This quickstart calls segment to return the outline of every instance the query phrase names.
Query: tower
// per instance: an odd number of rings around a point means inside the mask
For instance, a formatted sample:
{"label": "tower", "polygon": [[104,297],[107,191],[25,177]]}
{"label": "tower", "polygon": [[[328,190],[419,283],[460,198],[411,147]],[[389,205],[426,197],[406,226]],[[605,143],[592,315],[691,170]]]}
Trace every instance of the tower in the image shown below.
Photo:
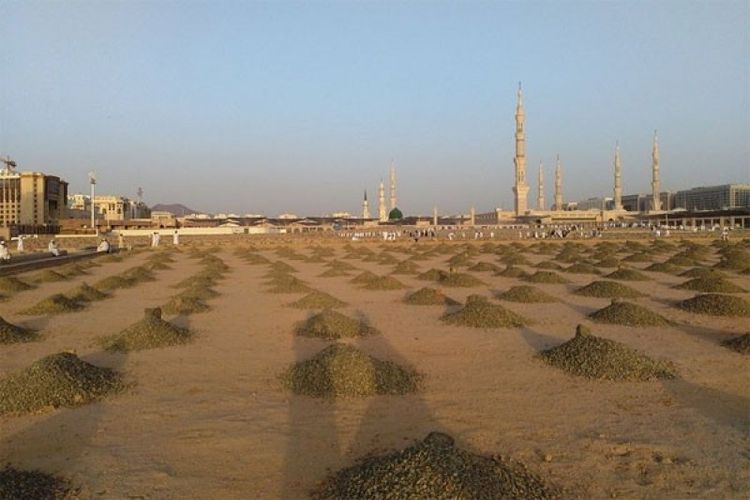
{"label": "tower", "polygon": [[434,206],[433,209],[433,226],[437,226],[438,224],[438,211],[437,206]]}
{"label": "tower", "polygon": [[472,206],[470,210],[470,224],[471,226],[475,226],[476,224],[476,211],[474,206]]}
{"label": "tower", "polygon": [[397,208],[396,187],[396,179],[395,166],[392,160],[390,170],[390,210]]}
{"label": "tower", "polygon": [[652,161],[652,180],[651,184],[652,190],[652,202],[651,207],[652,211],[657,211],[661,210],[659,165],[659,152],[657,134],[655,129],[653,138]]}
{"label": "tower", "polygon": [[379,187],[378,212],[380,222],[387,222],[388,218],[388,215],[385,200],[385,194],[384,183],[382,179],[381,179]]}
{"label": "tower", "polygon": [[539,165],[538,180],[537,210],[544,211],[545,209],[544,182],[543,165],[541,161]]}
{"label": "tower", "polygon": [[621,168],[620,152],[619,145],[619,140],[616,144],[614,163],[614,188],[613,192],[614,204],[614,210],[623,210],[622,203]]}
{"label": "tower", "polygon": [[364,198],[362,207],[362,218],[364,219],[368,219],[370,218],[370,214],[368,201],[367,196],[367,192],[365,189],[364,194]]}
{"label": "tower", "polygon": [[562,182],[562,176],[560,159],[558,154],[557,156],[555,172],[555,193],[554,197],[555,201],[554,208],[556,210],[563,210]]}
{"label": "tower", "polygon": [[515,212],[517,216],[524,214],[527,210],[527,199],[529,187],[526,181],[526,165],[525,144],[524,123],[525,117],[522,98],[522,92],[521,83],[519,82],[517,97],[517,105],[515,117],[516,122],[515,143],[515,156],[514,160],[515,170],[515,184],[513,188],[514,198]]}

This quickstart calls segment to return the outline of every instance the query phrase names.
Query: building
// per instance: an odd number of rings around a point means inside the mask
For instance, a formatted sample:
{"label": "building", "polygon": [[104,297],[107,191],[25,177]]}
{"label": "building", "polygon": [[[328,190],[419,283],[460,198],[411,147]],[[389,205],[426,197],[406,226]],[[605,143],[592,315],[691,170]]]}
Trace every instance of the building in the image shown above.
{"label": "building", "polygon": [[[651,194],[632,194],[621,196],[622,208],[627,211],[634,212],[648,212],[652,210],[653,205],[652,201],[653,197]],[[661,210],[666,211],[673,210],[675,207],[675,197],[674,193],[668,192],[660,192],[660,204]]]}
{"label": "building", "polygon": [[[101,218],[107,221],[123,221],[133,219],[148,218],[150,215],[150,211],[144,203],[139,201],[134,201],[122,196],[112,195],[101,195],[94,198],[94,205],[97,218]],[[74,195],[74,197],[81,195]]]}
{"label": "building", "polygon": [[692,211],[724,210],[738,208],[746,208],[750,207],[750,184],[728,184],[719,186],[699,187],[678,191],[675,195],[675,208],[679,208]]}
{"label": "building", "polygon": [[576,204],[577,210],[612,210],[614,205],[614,200],[610,197],[594,197],[579,201]]}
{"label": "building", "polygon": [[17,172],[13,161],[6,159],[4,163],[4,167],[0,172],[0,223],[6,236],[22,233],[56,233],[59,228],[59,220],[65,217],[68,183],[56,176],[48,175],[38,172]]}

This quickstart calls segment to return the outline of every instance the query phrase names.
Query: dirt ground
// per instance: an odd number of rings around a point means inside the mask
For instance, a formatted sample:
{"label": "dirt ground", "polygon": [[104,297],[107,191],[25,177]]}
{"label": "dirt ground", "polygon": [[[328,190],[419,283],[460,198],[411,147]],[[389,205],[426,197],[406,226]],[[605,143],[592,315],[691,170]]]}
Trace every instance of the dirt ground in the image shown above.
{"label": "dirt ground", "polygon": [[[749,331],[747,319],[692,315],[673,307],[674,301],[694,296],[695,292],[671,288],[686,279],[662,273],[647,273],[651,281],[625,283],[649,295],[636,301],[676,322],[673,326],[636,328],[589,323],[585,315],[608,304],[610,300],[573,295],[571,291],[598,278],[591,275],[562,273],[572,284],[536,286],[561,300],[551,304],[501,304],[533,320],[532,326],[518,329],[478,329],[445,325],[439,319],[446,307],[407,305],[401,301],[408,292],[435,284],[397,274],[407,290],[368,291],[348,282],[350,277],[319,278],[326,265],[282,258],[270,247],[257,253],[293,265],[307,284],[348,302],[342,312],[365,319],[382,333],[349,342],[371,355],[412,367],[425,376],[424,389],[417,394],[328,401],[288,393],[277,378],[289,364],[311,357],[329,343],[293,335],[294,326],[312,312],[285,307],[303,295],[266,293],[261,281],[269,266],[248,264],[233,252],[234,247],[250,245],[252,238],[221,245],[217,254],[230,268],[207,312],[176,319],[199,335],[187,345],[122,354],[103,352],[96,342],[97,337],[116,333],[141,318],[144,308],[162,305],[178,291],[169,286],[202,269],[186,250],[175,254],[173,269],[157,271],[158,280],[114,292],[113,298],[92,304],[76,313],[33,317],[18,315],[20,310],[53,293],[66,292],[84,281],[91,283],[146,261],[149,251],[91,269],[92,274],[18,293],[0,304],[0,316],[11,322],[41,330],[40,341],[0,346],[0,379],[46,355],[71,349],[88,362],[121,370],[133,385],[123,394],[78,408],[51,409],[36,415],[0,416],[0,462],[64,476],[80,487],[83,498],[301,498],[326,476],[368,454],[401,448],[437,429],[450,433],[466,450],[512,457],[564,490],[566,497],[685,498],[736,498],[750,496],[750,366],[748,358],[720,346],[721,341]],[[644,382],[596,381],[570,376],[541,362],[534,354],[571,338],[578,323],[590,324],[594,334],[627,344],[655,358],[673,361],[679,375],[675,380]],[[474,292],[489,296],[525,281],[475,272],[488,285],[477,288],[444,288],[446,295],[461,301]],[[351,258],[354,267],[388,275],[394,266]],[[421,270],[448,269],[447,254],[416,262]],[[750,290],[750,276],[730,273],[733,282]],[[320,242],[335,249],[339,260],[345,256],[343,242]],[[471,259],[499,264],[497,255],[484,253]],[[352,242],[381,254],[383,243]],[[526,252],[532,263],[551,258]],[[308,256],[311,252],[297,241],[298,250]],[[400,261],[411,255],[392,251]]]}

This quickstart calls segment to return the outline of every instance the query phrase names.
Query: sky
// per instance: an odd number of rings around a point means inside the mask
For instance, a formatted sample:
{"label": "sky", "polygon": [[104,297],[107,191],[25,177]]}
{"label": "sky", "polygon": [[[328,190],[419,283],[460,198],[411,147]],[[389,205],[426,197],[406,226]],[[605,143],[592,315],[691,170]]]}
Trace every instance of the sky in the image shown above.
{"label": "sky", "polygon": [[20,169],[59,175],[70,182],[70,192],[88,192],[87,171],[96,171],[98,192],[133,197],[142,186],[146,203],[181,203],[206,212],[324,214],[339,211],[360,213],[363,190],[368,190],[371,211],[377,212],[377,187],[393,160],[397,169],[399,207],[407,214],[466,213],[472,205],[480,212],[513,207],[512,195],[516,88],[520,80],[524,89],[530,207],[536,204],[537,165],[544,162],[547,203],[552,200],[554,160],[560,154],[565,201],[612,195],[614,142],[620,141],[624,193],[649,192],[652,134],[658,130],[664,191],[750,180],[750,1],[567,1],[541,2],[405,1],[329,2],[115,1],[19,2],[0,0],[0,154],[17,160]]}

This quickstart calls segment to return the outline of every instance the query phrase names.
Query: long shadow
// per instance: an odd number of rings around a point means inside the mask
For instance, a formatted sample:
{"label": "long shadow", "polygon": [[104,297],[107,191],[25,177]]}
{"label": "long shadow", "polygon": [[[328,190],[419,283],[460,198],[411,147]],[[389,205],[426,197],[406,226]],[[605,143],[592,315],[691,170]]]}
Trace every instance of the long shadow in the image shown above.
{"label": "long shadow", "polygon": [[[340,454],[335,414],[337,402],[300,395],[289,394],[289,416],[286,433],[288,437],[287,451],[285,457],[281,498],[296,498],[302,496],[300,488],[312,478],[317,476],[324,464],[335,462],[335,458]],[[294,335],[293,347],[295,354],[295,363],[308,359],[326,346],[319,341]]]}
{"label": "long shadow", "polygon": [[[87,473],[88,466],[85,462],[85,456],[99,429],[101,421],[107,410],[102,401],[96,401],[88,404],[72,408],[61,408],[53,410],[49,417],[6,417],[10,418],[34,418],[38,422],[0,441],[0,463],[12,462],[17,467],[35,469],[40,467],[45,469],[44,464],[46,457],[52,457],[55,464],[64,463],[63,469],[44,471],[66,477]],[[110,368],[122,373],[122,369],[128,357],[127,353],[112,353],[104,351],[99,351],[81,357],[82,360],[100,367]],[[39,464],[28,462],[29,458],[41,460]],[[75,484],[72,486],[87,489],[87,485]],[[124,393],[112,397],[127,397]],[[132,382],[125,377],[126,382]]]}
{"label": "long shadow", "polygon": [[[337,407],[344,413],[348,407],[361,405],[360,400],[346,399],[326,400],[290,394],[288,431],[289,439],[286,454],[282,498],[297,498],[310,493],[309,489],[325,479],[329,475],[335,472],[332,467],[345,463],[350,466],[358,457],[352,449],[342,449],[336,419]],[[392,395],[369,397],[352,443],[365,444],[366,454],[383,449],[378,439],[381,434],[398,435],[401,440],[423,439],[430,430],[443,430],[422,397],[418,393],[401,396]],[[382,333],[354,341],[355,346],[375,358],[396,363],[405,368],[410,368],[410,363],[393,348]],[[326,346],[317,341],[295,336],[294,347],[297,361],[308,359]],[[358,310],[356,317],[368,324],[367,317]]]}
{"label": "long shadow", "polygon": [[552,336],[546,335],[534,329],[527,327],[523,327],[519,331],[523,340],[537,353],[544,350],[554,347],[561,344],[566,341]]}
{"label": "long shadow", "polygon": [[672,380],[666,380],[662,382],[664,388],[683,404],[696,410],[704,416],[718,424],[731,427],[743,433],[746,437],[750,437],[750,398],[729,393],[689,382],[683,379],[676,379]]}

